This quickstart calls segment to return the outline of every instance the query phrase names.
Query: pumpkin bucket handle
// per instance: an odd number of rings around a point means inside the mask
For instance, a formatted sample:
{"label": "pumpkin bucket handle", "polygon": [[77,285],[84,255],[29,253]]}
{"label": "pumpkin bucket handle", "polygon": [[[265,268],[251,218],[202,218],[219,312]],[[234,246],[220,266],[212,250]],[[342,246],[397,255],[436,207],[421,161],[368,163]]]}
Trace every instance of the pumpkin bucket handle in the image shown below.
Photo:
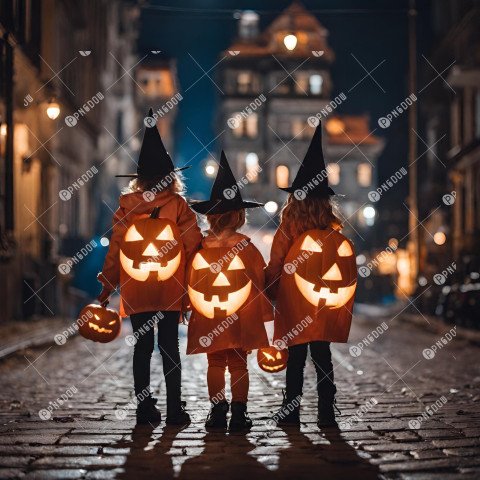
{"label": "pumpkin bucket handle", "polygon": [[105,308],[107,307],[109,303],[109,299],[105,300],[105,301],[101,303],[101,306]]}
{"label": "pumpkin bucket handle", "polygon": [[154,207],[150,216],[150,218],[158,218],[159,213],[160,209],[160,207]]}

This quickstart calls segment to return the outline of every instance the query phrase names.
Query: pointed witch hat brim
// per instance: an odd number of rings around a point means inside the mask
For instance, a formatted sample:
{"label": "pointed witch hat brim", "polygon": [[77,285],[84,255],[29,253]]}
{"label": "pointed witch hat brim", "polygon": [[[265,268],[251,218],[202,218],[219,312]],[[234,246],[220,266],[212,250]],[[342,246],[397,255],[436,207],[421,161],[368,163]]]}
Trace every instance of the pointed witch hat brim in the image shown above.
{"label": "pointed witch hat brim", "polygon": [[322,142],[322,134],[321,121],[316,128],[308,149],[306,154],[294,180],[290,187],[280,188],[282,190],[289,193],[296,193],[298,190],[304,192],[305,196],[317,197],[322,198],[334,195],[337,195],[328,184],[328,176],[323,153]]}
{"label": "pointed witch hat brim", "polygon": [[230,167],[224,151],[222,151],[217,173],[211,192],[210,200],[205,201],[191,202],[190,205],[193,210],[201,214],[221,214],[236,210],[247,208],[254,208],[263,206],[263,204],[256,202],[243,200],[236,180]]}
{"label": "pointed witch hat brim", "polygon": [[189,168],[189,166],[179,168],[175,168],[173,162],[164,145],[157,127],[152,108],[151,107],[145,120],[145,129],[137,167],[137,173],[123,174],[116,175],[116,177],[128,177],[132,178],[141,177],[151,178],[158,177],[165,177],[174,172],[178,172]]}

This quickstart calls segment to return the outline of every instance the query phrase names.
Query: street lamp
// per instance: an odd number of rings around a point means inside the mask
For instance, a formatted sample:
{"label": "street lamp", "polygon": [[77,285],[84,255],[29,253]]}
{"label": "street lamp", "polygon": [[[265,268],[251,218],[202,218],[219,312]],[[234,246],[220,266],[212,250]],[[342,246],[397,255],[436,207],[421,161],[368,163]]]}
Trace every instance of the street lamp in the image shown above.
{"label": "street lamp", "polygon": [[293,34],[289,34],[285,36],[283,40],[285,47],[290,51],[294,50],[297,44],[297,37]]}
{"label": "street lamp", "polygon": [[59,116],[60,112],[60,108],[59,104],[55,101],[54,100],[50,100],[47,106],[46,112],[48,117],[52,120],[54,120]]}
{"label": "street lamp", "polygon": [[278,210],[278,205],[276,202],[272,201],[268,201],[264,206],[265,209],[268,213],[273,214]]}
{"label": "street lamp", "polygon": [[205,168],[205,172],[207,176],[212,177],[215,175],[217,169],[217,165],[215,161],[211,159],[207,161],[204,168]]}

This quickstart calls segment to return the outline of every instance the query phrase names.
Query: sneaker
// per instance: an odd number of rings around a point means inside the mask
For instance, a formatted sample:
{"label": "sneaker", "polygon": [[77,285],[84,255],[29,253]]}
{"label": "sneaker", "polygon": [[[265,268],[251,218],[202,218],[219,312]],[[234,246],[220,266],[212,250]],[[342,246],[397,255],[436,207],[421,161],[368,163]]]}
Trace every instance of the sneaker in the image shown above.
{"label": "sneaker", "polygon": [[248,415],[247,411],[247,407],[246,403],[238,402],[231,402],[231,409],[232,413],[229,425],[229,432],[237,432],[245,430],[249,430],[252,426],[252,422]]}
{"label": "sneaker", "polygon": [[227,426],[227,413],[229,409],[229,405],[227,401],[223,401],[218,403],[213,403],[205,424],[206,430],[226,430]]}

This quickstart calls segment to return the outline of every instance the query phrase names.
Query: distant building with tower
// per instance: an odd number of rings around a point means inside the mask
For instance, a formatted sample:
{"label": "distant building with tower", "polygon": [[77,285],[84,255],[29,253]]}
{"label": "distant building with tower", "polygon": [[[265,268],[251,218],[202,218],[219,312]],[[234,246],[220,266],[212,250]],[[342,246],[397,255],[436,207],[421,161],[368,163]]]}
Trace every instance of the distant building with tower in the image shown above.
{"label": "distant building with tower", "polygon": [[329,163],[327,167],[330,182],[335,191],[347,195],[341,202],[350,236],[365,229],[374,222],[375,211],[368,207],[368,192],[376,188],[376,161],[383,148],[383,140],[370,133],[368,115],[346,115],[337,113],[337,108],[344,102],[348,103],[348,93],[342,92],[332,98],[333,87],[330,72],[335,56],[327,41],[328,33],[321,23],[298,2],[294,2],[261,33],[258,26],[259,18],[254,11],[243,11],[239,19],[238,37],[223,55],[226,59],[220,63],[218,72],[219,84],[224,93],[220,101],[218,124],[222,145],[238,178],[248,177],[248,181],[241,194],[263,202],[270,202],[266,211],[250,214],[250,222],[259,226],[266,223],[285,200],[286,194],[276,188],[290,185],[306,151],[316,123],[320,119],[323,125],[325,157]]}

